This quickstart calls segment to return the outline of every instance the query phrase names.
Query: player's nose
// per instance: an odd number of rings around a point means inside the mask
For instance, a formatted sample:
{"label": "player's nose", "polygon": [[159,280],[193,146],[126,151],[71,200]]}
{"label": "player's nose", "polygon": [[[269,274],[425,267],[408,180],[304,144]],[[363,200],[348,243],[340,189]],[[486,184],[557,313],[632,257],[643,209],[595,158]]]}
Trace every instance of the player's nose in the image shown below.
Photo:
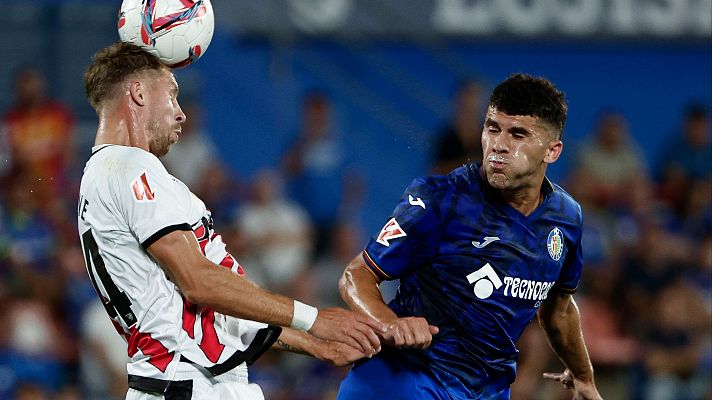
{"label": "player's nose", "polygon": [[180,125],[181,124],[187,121],[187,117],[180,106],[178,104],[175,110],[176,112],[175,117],[176,123],[177,121]]}
{"label": "player's nose", "polygon": [[508,150],[509,145],[507,137],[509,135],[503,134],[498,134],[500,135],[495,135],[495,136],[492,140],[492,147],[494,151],[499,153],[502,152],[507,152]]}

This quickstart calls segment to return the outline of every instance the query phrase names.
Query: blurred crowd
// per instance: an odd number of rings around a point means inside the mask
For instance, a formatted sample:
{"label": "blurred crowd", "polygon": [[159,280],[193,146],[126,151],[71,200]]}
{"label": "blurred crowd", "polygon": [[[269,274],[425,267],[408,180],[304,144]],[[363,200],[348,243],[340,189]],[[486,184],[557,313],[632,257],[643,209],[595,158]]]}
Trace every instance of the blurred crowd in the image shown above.
{"label": "blurred crowd", "polygon": [[[679,131],[669,132],[669,140],[655,159],[645,158],[638,149],[625,115],[617,110],[602,110],[586,141],[578,144],[574,163],[563,185],[584,208],[584,275],[576,297],[583,316],[583,329],[602,395],[608,399],[685,400],[711,399],[712,349],[712,159],[710,109],[692,103],[680,117]],[[25,68],[14,77],[14,103],[9,110],[0,110],[0,299],[0,317],[5,329],[0,330],[0,399],[120,399],[126,394],[125,345],[115,332],[88,279],[76,229],[76,207],[79,179],[89,150],[77,145],[75,117],[68,107],[47,97],[46,79],[39,69]],[[163,160],[168,170],[184,182],[212,209],[217,231],[246,270],[248,278],[265,287],[318,306],[342,305],[336,283],[343,269],[365,244],[368,236],[355,218],[367,194],[368,183],[358,171],[356,160],[349,160],[347,144],[331,122],[333,104],[326,93],[311,90],[302,98],[300,118],[280,164],[246,177],[225,167],[203,123],[201,106],[197,98],[182,101],[187,120],[180,140]],[[345,371],[302,356],[271,351],[250,368],[251,378],[261,384],[269,400],[312,400],[333,398]],[[452,117],[432,135],[431,173],[444,173],[461,164],[481,160],[479,139],[486,88],[475,80],[465,80],[453,96]],[[520,340],[521,361],[512,399],[567,399],[559,387],[540,378],[545,369],[561,370],[535,321]]]}

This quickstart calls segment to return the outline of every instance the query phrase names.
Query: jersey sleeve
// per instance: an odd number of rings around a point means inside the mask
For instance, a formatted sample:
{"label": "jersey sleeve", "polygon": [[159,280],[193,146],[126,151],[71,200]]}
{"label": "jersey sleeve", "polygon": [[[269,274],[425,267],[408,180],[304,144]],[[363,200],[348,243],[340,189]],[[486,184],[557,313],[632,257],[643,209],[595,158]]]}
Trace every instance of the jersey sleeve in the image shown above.
{"label": "jersey sleeve", "polygon": [[381,280],[391,280],[396,279],[418,268],[432,259],[437,252],[437,246],[439,234],[439,211],[434,189],[425,178],[419,178],[412,182],[403,195],[391,216],[377,235],[371,239],[363,253],[363,257],[366,263]]}
{"label": "jersey sleeve", "polygon": [[[562,292],[572,294],[576,291],[582,272],[583,259],[582,242],[582,227],[580,223],[576,233],[576,237],[566,245],[572,250],[568,252],[558,279],[557,278],[556,288]],[[579,215],[579,221],[581,221],[580,213]]]}
{"label": "jersey sleeve", "polygon": [[165,169],[158,159],[147,153],[132,156],[131,163],[122,173],[117,173],[114,180],[110,180],[116,201],[131,231],[145,249],[162,237],[171,232],[177,230],[191,231],[191,227],[186,219],[186,205],[181,203],[179,199],[178,187],[173,178]]}

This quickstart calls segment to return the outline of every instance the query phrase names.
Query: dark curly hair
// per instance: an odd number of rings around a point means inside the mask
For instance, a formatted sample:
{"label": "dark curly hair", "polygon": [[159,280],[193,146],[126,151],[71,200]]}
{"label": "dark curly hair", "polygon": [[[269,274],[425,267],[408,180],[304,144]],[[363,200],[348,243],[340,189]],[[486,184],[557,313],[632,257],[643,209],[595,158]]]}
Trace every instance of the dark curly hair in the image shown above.
{"label": "dark curly hair", "polygon": [[558,140],[562,137],[566,119],[568,107],[565,98],[564,93],[559,90],[548,80],[544,78],[518,73],[510,76],[496,87],[490,97],[488,106],[509,115],[520,115],[537,117],[552,125],[558,132]]}
{"label": "dark curly hair", "polygon": [[167,67],[160,63],[157,57],[152,55],[133,44],[121,42],[117,42],[100,50],[94,55],[91,63],[84,74],[84,82],[87,99],[93,108],[97,111],[101,104],[113,91],[117,85],[133,74],[148,70],[160,70]]}

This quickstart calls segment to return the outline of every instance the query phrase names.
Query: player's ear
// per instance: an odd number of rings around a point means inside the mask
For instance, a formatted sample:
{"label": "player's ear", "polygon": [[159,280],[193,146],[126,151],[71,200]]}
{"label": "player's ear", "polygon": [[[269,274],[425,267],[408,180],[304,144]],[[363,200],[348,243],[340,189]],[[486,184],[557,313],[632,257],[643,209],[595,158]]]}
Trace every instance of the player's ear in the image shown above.
{"label": "player's ear", "polygon": [[549,142],[546,153],[544,158],[544,162],[550,164],[556,161],[560,156],[562,152],[563,148],[563,142],[560,140],[554,140]]}
{"label": "player's ear", "polygon": [[137,80],[132,80],[129,84],[129,93],[132,101],[140,106],[144,106],[146,101],[145,97],[146,95],[146,86],[141,81]]}

